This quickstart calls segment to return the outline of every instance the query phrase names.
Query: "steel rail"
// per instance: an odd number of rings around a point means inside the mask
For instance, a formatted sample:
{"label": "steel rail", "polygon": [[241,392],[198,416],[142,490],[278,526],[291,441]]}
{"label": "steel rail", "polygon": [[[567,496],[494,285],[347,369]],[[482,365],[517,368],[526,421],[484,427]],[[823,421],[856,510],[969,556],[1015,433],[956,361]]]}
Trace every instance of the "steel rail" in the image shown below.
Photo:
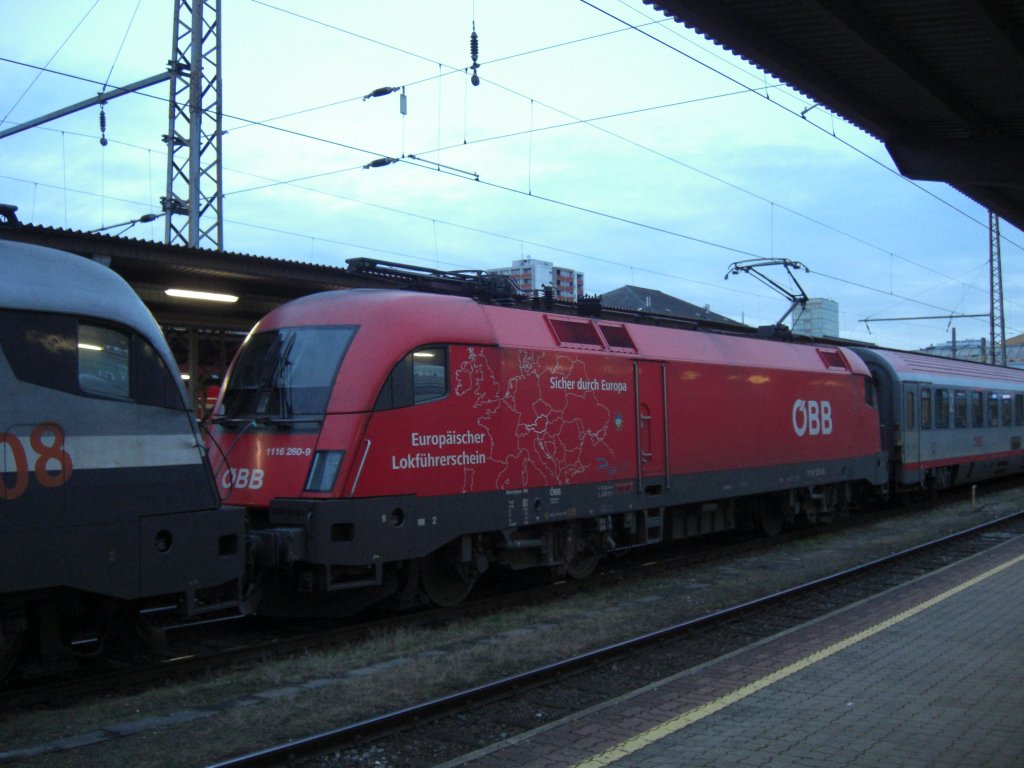
{"label": "steel rail", "polygon": [[[436,608],[350,624],[346,626],[301,633],[294,636],[198,653],[175,652],[173,645],[169,657],[153,664],[116,670],[102,667],[63,678],[44,679],[34,684],[8,687],[0,699],[0,712],[40,705],[65,704],[70,700],[117,690],[139,689],[175,678],[184,678],[231,666],[238,666],[358,642],[374,632],[426,625],[440,625],[469,617],[478,617],[519,605],[533,605],[537,602],[599,589],[608,582],[630,577],[643,578],[659,572],[770,549],[781,541],[813,536],[823,531],[801,529],[780,537],[744,540],[728,545],[698,546],[681,554],[661,553],[661,559],[623,567],[619,564],[610,564],[608,570],[579,581],[562,581],[511,592],[503,588],[495,594],[482,596],[452,608]],[[195,626],[186,626],[174,628],[187,632]]]}
{"label": "steel rail", "polygon": [[471,688],[313,735],[211,764],[206,768],[255,768],[259,766],[276,766],[359,740],[371,739],[403,728],[410,723],[436,719],[475,700],[497,698],[514,690],[535,686],[540,682],[569,674],[594,663],[609,660],[642,647],[672,638],[694,629],[711,625],[819,588],[845,580],[954,541],[1024,518],[1023,510],[991,521],[920,544],[883,557],[758,598],[575,656]]}

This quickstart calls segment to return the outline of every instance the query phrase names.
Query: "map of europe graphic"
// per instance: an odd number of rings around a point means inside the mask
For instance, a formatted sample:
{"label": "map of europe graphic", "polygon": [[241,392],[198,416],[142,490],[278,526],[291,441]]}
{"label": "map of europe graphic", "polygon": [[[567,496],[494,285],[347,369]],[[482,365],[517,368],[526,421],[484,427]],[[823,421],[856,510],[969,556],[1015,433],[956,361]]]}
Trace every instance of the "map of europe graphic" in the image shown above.
{"label": "map of europe graphic", "polygon": [[[575,382],[593,382],[582,359],[571,355],[520,350],[505,353],[505,365],[512,368],[504,384],[494,369],[501,353],[471,346],[467,358],[455,371],[454,394],[475,416],[475,424],[487,434],[490,446],[488,462],[499,467],[496,482],[496,490],[569,484],[594,465],[608,466],[615,452],[607,440],[615,422],[611,409],[602,403],[599,391],[570,386]],[[465,467],[463,492],[475,491],[476,468]]]}

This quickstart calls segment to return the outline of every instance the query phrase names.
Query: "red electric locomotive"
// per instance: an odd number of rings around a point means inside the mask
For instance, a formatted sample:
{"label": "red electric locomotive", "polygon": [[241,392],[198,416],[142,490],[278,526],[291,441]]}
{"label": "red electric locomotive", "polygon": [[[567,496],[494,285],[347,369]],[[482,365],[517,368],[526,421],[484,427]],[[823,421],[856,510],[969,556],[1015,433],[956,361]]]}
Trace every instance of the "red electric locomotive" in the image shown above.
{"label": "red electric locomotive", "polygon": [[348,611],[391,594],[407,601],[458,602],[487,567],[547,567],[556,573],[583,578],[607,552],[750,525],[771,531],[798,514],[821,520],[887,483],[887,455],[882,449],[874,383],[861,358],[833,345],[799,345],[738,335],[638,324],[492,305],[464,297],[393,290],[359,289],[316,294],[277,308],[254,328],[229,372],[214,421],[216,479],[229,503],[248,507],[254,560],[265,575],[264,612]]}

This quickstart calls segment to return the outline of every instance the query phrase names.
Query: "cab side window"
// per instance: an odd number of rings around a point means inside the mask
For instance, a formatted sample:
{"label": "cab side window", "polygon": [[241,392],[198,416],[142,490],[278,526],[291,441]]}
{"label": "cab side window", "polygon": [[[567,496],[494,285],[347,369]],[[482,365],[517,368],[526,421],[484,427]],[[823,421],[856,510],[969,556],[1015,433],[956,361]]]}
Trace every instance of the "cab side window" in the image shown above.
{"label": "cab side window", "polygon": [[447,359],[446,350],[439,348],[422,350],[412,353],[413,401],[417,404],[443,398],[447,393]]}
{"label": "cab side window", "polygon": [[76,394],[80,389],[77,377],[78,365],[78,336],[76,319],[70,316],[44,313],[15,311],[0,311],[0,344],[14,375],[22,382]]}
{"label": "cab side window", "polygon": [[83,393],[133,401],[141,404],[176,409],[185,408],[174,376],[153,347],[141,337],[121,330],[82,321],[78,327],[78,384]]}
{"label": "cab side window", "polygon": [[444,398],[448,391],[448,362],[447,349],[443,347],[429,347],[416,350],[403,357],[392,371],[381,390],[375,405],[375,410],[385,410],[410,406]]}
{"label": "cab side window", "polygon": [[76,395],[133,401],[143,404],[178,409],[185,408],[175,376],[157,352],[146,340],[127,329],[62,314],[18,311],[0,311],[0,344],[14,374],[20,381]]}

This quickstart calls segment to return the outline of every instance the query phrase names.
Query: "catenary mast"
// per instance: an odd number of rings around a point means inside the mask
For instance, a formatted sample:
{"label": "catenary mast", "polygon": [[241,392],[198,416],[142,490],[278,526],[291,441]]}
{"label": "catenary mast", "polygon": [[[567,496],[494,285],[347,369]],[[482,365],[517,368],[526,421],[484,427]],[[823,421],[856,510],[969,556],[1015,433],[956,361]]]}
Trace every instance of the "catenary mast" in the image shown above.
{"label": "catenary mast", "polygon": [[999,225],[999,218],[997,214],[989,211],[990,253],[990,332],[991,364],[1007,366],[1005,327],[1005,322],[1003,308],[1003,284],[1001,270],[1001,255]]}
{"label": "catenary mast", "polygon": [[161,200],[165,215],[165,243],[223,250],[222,193],[222,166],[221,49],[221,0],[176,0],[172,45],[172,77],[170,81],[169,126],[164,141],[168,144],[166,194]]}

